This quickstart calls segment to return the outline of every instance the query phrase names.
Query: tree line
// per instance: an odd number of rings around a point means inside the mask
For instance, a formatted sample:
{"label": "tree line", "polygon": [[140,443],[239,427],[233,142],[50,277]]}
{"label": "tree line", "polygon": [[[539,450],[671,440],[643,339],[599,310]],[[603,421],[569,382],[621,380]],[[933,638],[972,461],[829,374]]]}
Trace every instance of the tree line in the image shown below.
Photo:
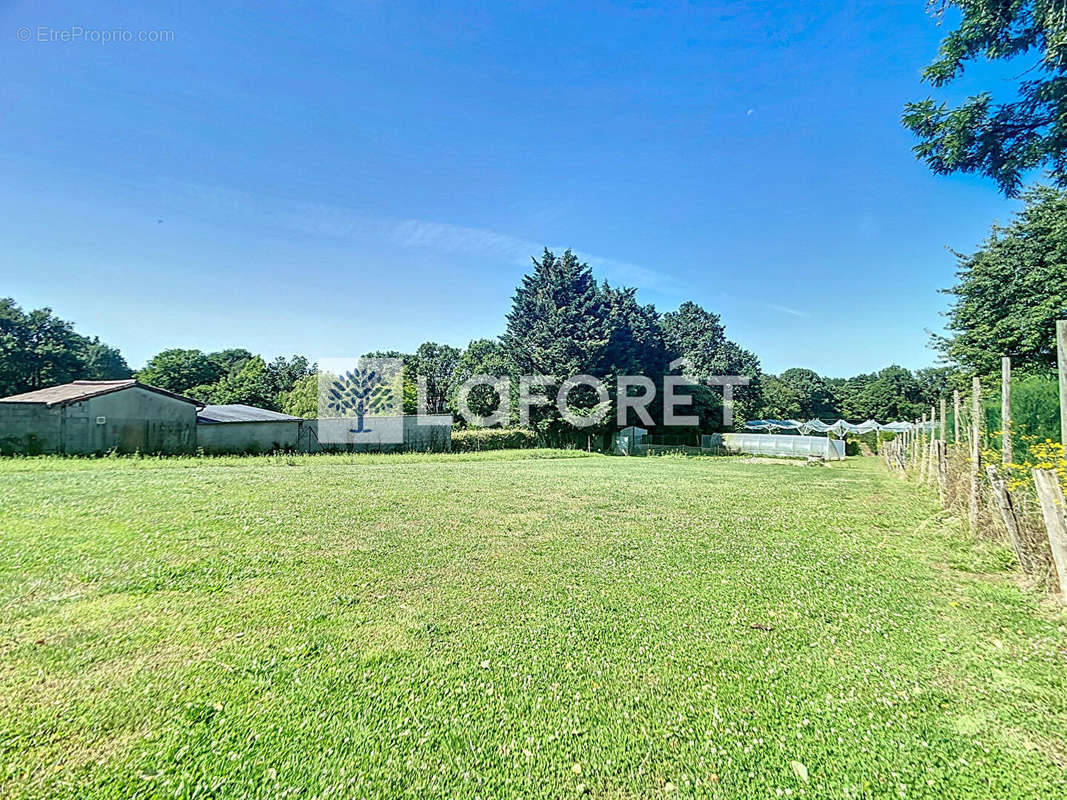
{"label": "tree line", "polygon": [[77,379],[102,380],[129,378],[132,372],[118,349],[105,344],[96,337],[89,337],[76,332],[72,323],[58,319],[48,307],[26,312],[11,298],[0,298],[0,395],[5,396],[72,381]]}
{"label": "tree line", "polygon": [[[896,419],[913,417],[943,389],[948,369],[934,368],[914,372],[894,366],[872,374],[843,379],[821,377],[810,369],[794,368],[777,375],[763,373],[758,356],[730,339],[720,316],[689,300],[666,314],[638,301],[636,288],[620,288],[596,280],[590,267],[570,251],[558,255],[546,249],[517,287],[502,335],[470,342],[465,349],[428,340],[412,352],[376,351],[365,356],[398,358],[404,361],[404,411],[416,413],[418,379],[424,380],[426,411],[458,414],[459,387],[473,375],[511,375],[511,393],[517,393],[517,375],[554,376],[558,381],[579,374],[595,375],[614,390],[617,375],[648,375],[659,387],[665,375],[691,375],[702,381],[713,375],[744,375],[751,384],[735,390],[735,414],[738,419],[803,417]],[[312,418],[318,414],[316,365],[300,354],[268,360],[241,347],[212,352],[178,348],[161,351],[134,374],[117,350],[75,332],[72,325],[43,308],[25,315],[11,299],[3,301],[0,328],[4,350],[3,394],[12,394],[79,378],[107,379],[128,377],[212,404],[241,403]],[[718,430],[724,401],[720,389],[701,384],[680,391],[691,396],[691,413],[699,417],[701,430]],[[553,404],[532,409],[530,424],[545,441],[563,443],[572,433]],[[490,416],[500,401],[492,387],[478,386],[469,394],[468,407],[478,416]],[[601,402],[591,389],[579,386],[568,397],[572,408],[591,414]],[[612,415],[598,429],[582,433],[605,433],[616,426]],[[654,420],[663,417],[659,398],[649,409]],[[542,389],[551,401],[556,386]],[[632,424],[643,424],[633,410]]]}
{"label": "tree line", "polygon": [[[517,287],[502,335],[470,342],[465,349],[428,340],[412,352],[380,351],[364,355],[402,358],[404,362],[404,409],[415,413],[417,376],[425,380],[427,408],[432,413],[457,413],[457,388],[472,375],[594,375],[611,384],[617,375],[646,375],[657,381],[669,374],[749,376],[750,386],[736,389],[735,416],[740,419],[913,419],[954,389],[968,390],[972,375],[994,385],[1002,355],[1011,355],[1016,375],[1028,384],[1035,399],[1051,396],[1043,382],[1053,381],[1055,322],[1067,313],[1067,192],[1040,186],[1023,194],[1026,205],[1008,224],[992,226],[989,235],[972,254],[957,253],[957,283],[945,291],[951,298],[945,334],[932,337],[944,365],[912,371],[893,364],[879,371],[845,378],[822,376],[807,368],[791,368],[776,375],[763,372],[758,356],[730,339],[720,316],[689,300],[666,314],[638,301],[636,289],[597,282],[590,267],[569,251],[558,255],[546,249]],[[140,381],[215,404],[242,403],[308,417],[317,414],[316,364],[300,354],[268,361],[243,347],[210,352],[176,348],[157,353],[135,375]],[[83,333],[45,308],[24,312],[12,298],[0,299],[0,394],[5,396],[79,379],[101,380],[127,378],[134,374],[118,349]],[[688,390],[703,430],[714,430],[722,408],[722,391],[702,385]],[[530,422],[545,440],[560,439],[567,431],[554,407],[535,409]],[[492,388],[480,385],[471,392],[468,406],[478,415],[489,416],[498,401]],[[571,395],[571,405],[592,412],[600,400],[581,386]],[[660,418],[660,408],[652,404],[653,417]],[[684,368],[671,363],[685,358]]]}

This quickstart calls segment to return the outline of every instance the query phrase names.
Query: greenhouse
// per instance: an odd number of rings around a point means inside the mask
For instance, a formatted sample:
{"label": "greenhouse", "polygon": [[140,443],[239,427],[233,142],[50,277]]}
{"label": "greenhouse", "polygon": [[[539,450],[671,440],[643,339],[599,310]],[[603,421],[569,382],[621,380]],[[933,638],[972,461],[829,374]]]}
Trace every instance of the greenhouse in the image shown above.
{"label": "greenhouse", "polygon": [[713,451],[724,450],[728,452],[767,456],[819,458],[830,461],[845,460],[845,441],[826,437],[799,435],[780,435],[760,433],[726,433],[709,435],[702,437],[702,446]]}
{"label": "greenhouse", "polygon": [[745,429],[756,431],[795,430],[804,435],[815,433],[833,433],[838,435],[853,434],[859,435],[882,430],[898,433],[910,430],[914,425],[908,422],[894,422],[882,424],[874,420],[869,420],[857,424],[849,423],[844,420],[840,419],[832,423],[826,423],[818,419],[803,421],[791,419],[789,420],[756,420],[745,423]]}

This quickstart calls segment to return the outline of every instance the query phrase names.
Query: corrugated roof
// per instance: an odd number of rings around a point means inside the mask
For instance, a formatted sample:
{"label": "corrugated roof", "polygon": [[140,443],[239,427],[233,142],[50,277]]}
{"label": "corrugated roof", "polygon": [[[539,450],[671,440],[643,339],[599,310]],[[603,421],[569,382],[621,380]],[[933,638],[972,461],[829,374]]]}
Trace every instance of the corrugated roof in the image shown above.
{"label": "corrugated roof", "polygon": [[157,387],[139,383],[133,379],[107,381],[88,381],[82,380],[2,398],[0,402],[43,404],[48,406],[63,405],[83,401],[90,398],[129,388],[136,387],[199,406],[200,402]]}
{"label": "corrugated roof", "polygon": [[207,424],[237,422],[261,422],[300,421],[301,418],[269,410],[241,404],[226,404],[224,405],[208,405],[198,412],[197,422]]}

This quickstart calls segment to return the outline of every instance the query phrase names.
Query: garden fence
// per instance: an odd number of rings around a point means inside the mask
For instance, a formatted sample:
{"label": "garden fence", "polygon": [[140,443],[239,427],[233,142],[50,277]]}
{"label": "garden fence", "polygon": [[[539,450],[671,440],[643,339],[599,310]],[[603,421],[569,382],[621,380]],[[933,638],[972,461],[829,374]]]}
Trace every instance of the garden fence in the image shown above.
{"label": "garden fence", "polygon": [[[1011,410],[1011,362],[1006,356],[1002,362],[1001,391],[1001,431],[988,431],[979,378],[973,379],[970,403],[964,403],[958,391],[953,396],[952,426],[947,424],[949,414],[946,398],[923,415],[910,430],[882,445],[882,454],[889,468],[903,476],[935,488],[944,507],[966,518],[973,535],[1002,540],[1011,546],[1020,570],[1034,581],[1060,593],[1061,601],[1067,606],[1067,510],[1062,487],[1067,480],[1067,460],[1062,442],[1038,441],[1028,446],[1026,454],[1014,450]],[[1057,325],[1060,374],[1061,437],[1067,436],[1067,328],[1067,321]],[[999,439],[999,452],[988,446],[992,437]]]}

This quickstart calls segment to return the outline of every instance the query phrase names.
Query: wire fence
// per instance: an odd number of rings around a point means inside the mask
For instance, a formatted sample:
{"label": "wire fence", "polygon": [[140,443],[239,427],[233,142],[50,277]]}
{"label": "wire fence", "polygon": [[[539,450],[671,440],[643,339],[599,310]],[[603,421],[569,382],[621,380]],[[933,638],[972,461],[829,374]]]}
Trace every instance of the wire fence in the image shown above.
{"label": "wire fence", "polygon": [[[881,454],[889,468],[906,478],[937,489],[943,507],[965,519],[972,535],[1010,544],[1018,567],[1030,580],[1056,594],[1067,606],[1067,504],[1064,499],[1064,487],[1067,483],[1067,465],[1063,445],[1048,438],[1043,441],[1030,442],[1033,437],[1019,437],[1011,424],[1011,360],[1004,358],[1001,385],[1001,430],[990,431],[987,411],[988,401],[983,401],[979,378],[973,380],[971,401],[965,406],[959,392],[954,393],[950,425],[947,398],[916,422],[911,430],[882,445]],[[999,439],[1000,450],[991,447],[993,439]],[[1025,453],[1016,449],[1016,441],[1022,441]]]}

